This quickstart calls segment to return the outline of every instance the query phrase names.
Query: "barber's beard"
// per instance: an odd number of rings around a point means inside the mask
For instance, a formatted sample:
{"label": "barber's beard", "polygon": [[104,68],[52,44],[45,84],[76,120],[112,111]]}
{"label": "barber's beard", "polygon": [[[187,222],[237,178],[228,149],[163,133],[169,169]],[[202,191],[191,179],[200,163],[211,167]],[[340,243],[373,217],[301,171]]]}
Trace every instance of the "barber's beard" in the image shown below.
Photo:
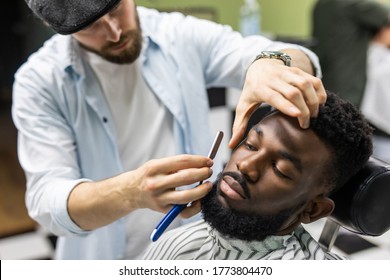
{"label": "barber's beard", "polygon": [[[141,52],[142,46],[142,34],[140,28],[135,30],[131,30],[126,32],[122,34],[120,40],[117,42],[106,45],[98,54],[105,59],[113,63],[122,64],[129,64],[134,62],[139,56]],[[120,45],[128,40],[132,41],[127,48],[118,53],[113,53],[112,51],[115,47]]]}
{"label": "barber's beard", "polygon": [[[81,46],[88,50],[95,53],[108,61],[118,64],[129,64],[134,62],[139,56],[141,52],[142,48],[142,31],[140,27],[140,21],[137,13],[136,16],[136,28],[122,33],[120,38],[118,42],[111,42],[106,45],[99,50],[95,50],[84,45]],[[130,43],[127,48],[118,53],[112,50],[121,45],[129,39]]]}
{"label": "barber's beard", "polygon": [[217,197],[217,185],[222,178],[222,174],[219,174],[218,178],[214,185],[213,189],[209,192],[207,196],[202,199],[201,204],[204,219],[210,225],[225,236],[246,241],[262,241],[268,236],[276,234],[283,224],[289,217],[293,209],[287,209],[275,215],[255,215],[253,214],[240,212],[229,208],[225,208],[220,202]]}

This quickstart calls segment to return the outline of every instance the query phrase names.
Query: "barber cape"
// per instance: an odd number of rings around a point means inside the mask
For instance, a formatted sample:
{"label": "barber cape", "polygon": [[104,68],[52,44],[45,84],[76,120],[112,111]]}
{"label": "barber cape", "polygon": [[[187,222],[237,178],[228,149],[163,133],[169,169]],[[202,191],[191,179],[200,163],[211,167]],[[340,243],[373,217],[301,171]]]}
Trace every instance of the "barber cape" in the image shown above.
{"label": "barber cape", "polygon": [[236,239],[228,238],[212,228],[203,220],[201,220],[170,231],[164,234],[156,243],[151,245],[146,252],[143,259],[168,260],[260,260],[264,259],[269,260],[328,260],[344,259],[344,258],[332,253],[323,250],[319,245],[301,225],[291,235],[277,236],[270,236],[262,241],[255,241],[249,242]]}

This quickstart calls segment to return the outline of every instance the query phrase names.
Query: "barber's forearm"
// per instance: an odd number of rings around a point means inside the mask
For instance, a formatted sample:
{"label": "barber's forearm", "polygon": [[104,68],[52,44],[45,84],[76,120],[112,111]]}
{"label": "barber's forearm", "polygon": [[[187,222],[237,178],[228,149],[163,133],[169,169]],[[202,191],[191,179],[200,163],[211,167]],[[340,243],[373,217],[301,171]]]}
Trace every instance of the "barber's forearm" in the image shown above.
{"label": "barber's forearm", "polygon": [[84,182],[76,186],[71,193],[68,200],[68,211],[71,218],[82,230],[92,230],[109,224],[126,215],[135,209],[134,202],[128,200],[128,197],[135,197],[135,193],[134,195],[129,194],[129,190],[124,191],[124,183],[120,175],[106,180],[97,182]]}
{"label": "barber's forearm", "polygon": [[290,48],[291,49],[287,49],[281,50],[281,51],[286,53],[291,56],[291,66],[299,68],[304,71],[310,74],[315,75],[315,71],[312,63],[308,56],[302,51],[298,49],[294,49]]}

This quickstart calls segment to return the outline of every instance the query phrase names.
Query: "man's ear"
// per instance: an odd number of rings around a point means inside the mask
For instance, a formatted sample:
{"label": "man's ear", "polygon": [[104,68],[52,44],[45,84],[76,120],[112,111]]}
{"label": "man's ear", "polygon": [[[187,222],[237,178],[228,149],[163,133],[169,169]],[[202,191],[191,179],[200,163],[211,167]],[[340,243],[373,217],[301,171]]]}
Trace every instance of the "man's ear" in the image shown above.
{"label": "man's ear", "polygon": [[320,196],[315,197],[317,198],[312,199],[301,213],[301,222],[307,224],[311,223],[321,218],[329,216],[333,211],[335,206],[334,201],[329,198],[330,197]]}

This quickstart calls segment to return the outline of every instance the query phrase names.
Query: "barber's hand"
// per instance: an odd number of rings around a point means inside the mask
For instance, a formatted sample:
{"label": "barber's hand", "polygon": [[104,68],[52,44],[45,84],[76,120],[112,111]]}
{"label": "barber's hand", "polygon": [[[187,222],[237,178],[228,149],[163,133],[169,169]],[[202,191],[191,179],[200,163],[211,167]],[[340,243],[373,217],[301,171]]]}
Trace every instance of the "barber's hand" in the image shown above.
{"label": "barber's hand", "polygon": [[187,204],[190,202],[194,202],[191,207],[187,207],[181,214],[182,217],[189,217],[200,211],[200,206],[199,199],[205,196],[212,189],[212,183],[206,182],[198,187],[187,190],[175,190],[176,187],[193,184],[210,177],[212,173],[211,167],[214,161],[206,157],[194,155],[180,155],[161,159],[150,160],[136,170],[129,171],[107,179],[95,182],[91,181],[82,182],[75,187],[70,194],[68,200],[68,212],[73,221],[81,228],[85,230],[92,230],[109,224],[139,208],[148,208],[165,213],[169,211],[173,204]]}
{"label": "barber's hand", "polygon": [[229,145],[230,148],[234,148],[239,142],[244,135],[250,117],[255,110],[264,102],[276,108],[287,115],[298,118],[301,128],[308,128],[310,123],[310,117],[317,117],[319,105],[326,101],[326,93],[321,80],[298,68],[285,66],[282,61],[275,59],[260,59],[251,64],[248,70],[243,90],[236,109],[236,115],[233,126],[233,133]]}
{"label": "barber's hand", "polygon": [[193,184],[206,179],[212,175],[212,169],[213,161],[207,157],[195,155],[180,155],[171,157],[149,161],[136,170],[137,175],[135,184],[138,194],[136,204],[140,208],[148,208],[165,213],[169,211],[173,204],[186,204],[190,202],[194,202],[191,206],[186,208],[181,214],[182,217],[190,217],[200,211],[200,204],[198,200],[205,196],[211,190],[212,186],[212,182],[206,182],[195,188],[184,190],[175,190],[176,187]]}

